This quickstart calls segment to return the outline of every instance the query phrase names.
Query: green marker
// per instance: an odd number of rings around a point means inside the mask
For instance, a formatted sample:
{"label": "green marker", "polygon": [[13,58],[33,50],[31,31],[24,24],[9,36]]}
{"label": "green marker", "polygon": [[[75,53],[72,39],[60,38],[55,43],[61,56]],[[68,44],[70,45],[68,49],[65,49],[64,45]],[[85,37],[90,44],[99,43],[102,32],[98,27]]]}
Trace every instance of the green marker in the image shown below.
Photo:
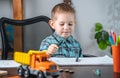
{"label": "green marker", "polygon": [[116,46],[118,46],[119,42],[119,36],[117,36],[116,41]]}
{"label": "green marker", "polygon": [[116,42],[116,46],[118,46],[120,43],[120,36],[117,36]]}
{"label": "green marker", "polygon": [[117,37],[119,38],[118,45],[120,45],[120,36]]}

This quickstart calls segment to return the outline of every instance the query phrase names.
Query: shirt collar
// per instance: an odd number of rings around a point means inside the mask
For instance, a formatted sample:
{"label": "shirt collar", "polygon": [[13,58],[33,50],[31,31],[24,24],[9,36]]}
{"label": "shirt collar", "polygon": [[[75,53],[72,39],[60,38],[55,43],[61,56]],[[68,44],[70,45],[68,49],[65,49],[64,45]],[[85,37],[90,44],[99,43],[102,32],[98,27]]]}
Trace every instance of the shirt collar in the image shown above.
{"label": "shirt collar", "polygon": [[66,39],[60,36],[55,32],[53,34],[54,36],[59,42],[64,41],[64,42],[67,41],[71,43],[74,41],[72,40],[74,40],[72,35],[71,35]]}

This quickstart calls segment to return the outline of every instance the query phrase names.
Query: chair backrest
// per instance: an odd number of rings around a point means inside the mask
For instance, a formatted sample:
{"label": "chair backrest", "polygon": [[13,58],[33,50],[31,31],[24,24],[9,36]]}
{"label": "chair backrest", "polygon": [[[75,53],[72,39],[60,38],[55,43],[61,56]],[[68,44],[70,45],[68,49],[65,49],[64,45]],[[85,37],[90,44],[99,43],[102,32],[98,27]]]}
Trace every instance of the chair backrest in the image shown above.
{"label": "chair backrest", "polygon": [[[12,26],[10,25],[15,26],[21,26],[25,27],[31,25],[42,21],[47,23],[49,27],[52,31],[53,32],[55,31],[50,27],[48,23],[50,19],[49,17],[45,16],[36,16],[38,17],[28,18],[30,19],[19,20],[15,20],[10,18],[2,17],[0,20],[0,28],[2,43],[2,54],[1,59],[7,59],[8,57],[8,52],[12,52],[10,51],[14,52],[14,48],[15,44],[13,45],[12,43],[12,45],[8,42],[10,42],[10,39],[7,39],[11,37],[7,37],[6,26],[5,27],[6,24]],[[41,32],[40,34],[42,35],[48,31],[43,31],[45,32]],[[42,28],[41,29],[45,27],[43,26],[38,25]],[[33,30],[35,27],[34,25]],[[23,44],[25,42],[24,40]],[[33,31],[36,32],[38,31]]]}

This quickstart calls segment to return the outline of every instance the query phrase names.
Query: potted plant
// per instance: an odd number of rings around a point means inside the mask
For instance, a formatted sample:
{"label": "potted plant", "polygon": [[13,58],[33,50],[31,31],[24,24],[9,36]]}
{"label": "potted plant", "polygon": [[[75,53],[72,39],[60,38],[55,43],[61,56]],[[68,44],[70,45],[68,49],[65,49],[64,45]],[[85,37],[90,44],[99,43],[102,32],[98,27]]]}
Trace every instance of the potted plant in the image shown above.
{"label": "potted plant", "polygon": [[[104,50],[109,46],[111,46],[110,50],[111,49],[110,51],[113,58],[113,68],[114,72],[120,73],[120,61],[119,63],[120,55],[120,45],[115,46],[117,45],[112,45],[112,43],[110,43],[109,38],[109,33],[103,29],[103,25],[100,23],[96,23],[95,26],[95,38],[100,49]],[[118,39],[119,39],[119,38],[118,37]],[[119,43],[119,42],[118,41],[118,43]]]}
{"label": "potted plant", "polygon": [[103,25],[100,23],[96,23],[95,26],[95,38],[99,47],[101,50],[105,50],[108,46],[112,46],[111,45],[109,41],[109,33],[103,29]]}

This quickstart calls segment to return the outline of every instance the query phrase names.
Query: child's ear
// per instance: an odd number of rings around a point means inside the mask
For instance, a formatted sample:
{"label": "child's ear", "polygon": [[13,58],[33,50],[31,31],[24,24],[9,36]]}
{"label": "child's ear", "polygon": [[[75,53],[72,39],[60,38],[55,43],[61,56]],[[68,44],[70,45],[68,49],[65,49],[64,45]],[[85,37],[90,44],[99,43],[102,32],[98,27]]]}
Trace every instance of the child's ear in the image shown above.
{"label": "child's ear", "polygon": [[49,20],[49,24],[54,30],[54,21],[53,20]]}

